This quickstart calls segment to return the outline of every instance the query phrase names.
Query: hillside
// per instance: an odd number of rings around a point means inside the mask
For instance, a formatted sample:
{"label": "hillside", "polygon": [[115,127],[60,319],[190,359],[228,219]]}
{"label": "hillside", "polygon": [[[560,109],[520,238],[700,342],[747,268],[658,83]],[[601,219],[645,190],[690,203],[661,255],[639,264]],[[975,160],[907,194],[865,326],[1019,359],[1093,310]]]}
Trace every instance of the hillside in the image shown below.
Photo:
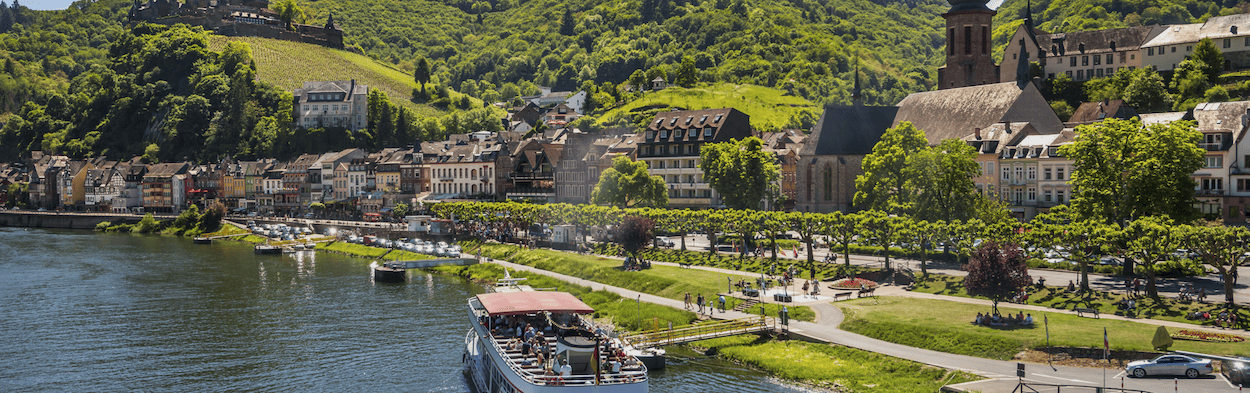
{"label": "hillside", "polygon": [[385,92],[392,102],[411,109],[420,116],[441,116],[445,111],[430,106],[416,104],[410,101],[412,90],[417,87],[411,74],[396,69],[391,66],[358,54],[311,44],[254,37],[226,37],[213,35],[209,39],[209,49],[220,52],[229,42],[239,41],[250,45],[260,79],[288,91],[302,87],[303,81],[356,79],[360,83]]}
{"label": "hillside", "polygon": [[752,125],[755,129],[770,131],[788,128],[807,128],[812,126],[818,118],[822,109],[815,104],[804,98],[786,94],[776,89],[750,85],[723,84],[688,89],[679,87],[672,87],[658,92],[645,94],[640,98],[620,107],[608,111],[600,118],[599,125],[605,127],[623,122],[636,124],[645,123],[653,118],[655,113],[673,108],[689,110],[730,107],[740,110],[750,116]]}
{"label": "hillside", "polygon": [[[849,103],[854,63],[862,63],[866,103],[893,104],[912,92],[930,90],[937,79],[934,69],[942,63],[943,22],[939,15],[950,7],[943,0],[849,0],[833,2],[802,0],[726,0],[704,1],[617,0],[516,0],[472,2],[465,0],[300,0],[312,24],[324,23],[331,13],[345,31],[345,43],[358,46],[367,54],[410,70],[420,57],[431,59],[434,80],[465,92],[477,90],[479,96],[498,94],[503,99],[528,92],[534,84],[570,91],[590,82],[597,86],[622,83],[638,69],[672,75],[685,56],[695,63],[700,81],[759,85],[790,91],[815,103]],[[478,85],[477,89],[462,88],[467,84]]]}

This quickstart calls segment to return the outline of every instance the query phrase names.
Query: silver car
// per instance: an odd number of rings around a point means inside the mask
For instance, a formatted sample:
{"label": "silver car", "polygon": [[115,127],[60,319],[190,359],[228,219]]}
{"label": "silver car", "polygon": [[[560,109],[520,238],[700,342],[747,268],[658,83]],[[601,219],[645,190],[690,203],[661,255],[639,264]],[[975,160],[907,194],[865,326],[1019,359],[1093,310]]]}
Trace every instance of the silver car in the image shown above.
{"label": "silver car", "polygon": [[1200,360],[1181,355],[1163,355],[1153,359],[1130,362],[1126,367],[1126,373],[1134,377],[1141,378],[1146,376],[1175,375],[1183,375],[1190,379],[1213,373],[1211,360],[1207,359]]}

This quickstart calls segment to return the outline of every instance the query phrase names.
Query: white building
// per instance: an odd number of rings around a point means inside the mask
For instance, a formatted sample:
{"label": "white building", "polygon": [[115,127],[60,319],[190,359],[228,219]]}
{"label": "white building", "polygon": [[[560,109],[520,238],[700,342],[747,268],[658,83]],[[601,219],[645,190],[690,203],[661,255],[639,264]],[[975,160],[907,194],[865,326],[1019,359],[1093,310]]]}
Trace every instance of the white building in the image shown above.
{"label": "white building", "polygon": [[430,175],[430,189],[433,194],[444,194],[462,196],[470,196],[480,194],[497,194],[496,161],[500,151],[493,140],[466,141],[443,143],[443,149],[435,154],[426,153],[426,162]]}
{"label": "white building", "polygon": [[1171,71],[1192,52],[1199,41],[1204,38],[1211,38],[1219,50],[1224,54],[1226,64],[1212,65],[1226,71],[1250,67],[1250,13],[1217,17],[1211,17],[1204,23],[1173,25],[1168,26],[1159,34],[1142,45],[1144,52],[1144,66],[1153,66],[1159,71]]}
{"label": "white building", "polygon": [[368,102],[367,104],[368,85],[358,85],[354,79],[349,81],[317,81],[305,82],[303,88],[294,90],[294,121],[297,126],[310,129],[336,127],[359,130],[367,127]]}

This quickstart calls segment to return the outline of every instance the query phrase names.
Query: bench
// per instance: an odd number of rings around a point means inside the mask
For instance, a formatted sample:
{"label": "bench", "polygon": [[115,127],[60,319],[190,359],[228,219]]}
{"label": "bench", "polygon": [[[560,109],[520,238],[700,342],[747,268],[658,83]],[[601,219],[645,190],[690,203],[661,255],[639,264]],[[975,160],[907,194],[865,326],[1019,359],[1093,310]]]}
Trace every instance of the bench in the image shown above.
{"label": "bench", "polygon": [[687,269],[691,268],[692,264],[690,263],[679,263],[679,266],[682,268],[687,268]]}
{"label": "bench", "polygon": [[1097,318],[1100,319],[1099,312],[1097,309],[1076,307],[1076,308],[1072,309],[1077,312],[1079,316],[1083,317],[1087,314],[1093,314],[1093,318]]}
{"label": "bench", "polygon": [[858,297],[861,298],[868,296],[875,296],[875,289],[877,288],[873,287],[875,288],[870,288],[862,290],[858,292]]}
{"label": "bench", "polygon": [[834,294],[835,301],[843,297],[844,297],[849,300],[850,299],[853,292],[838,292]]}

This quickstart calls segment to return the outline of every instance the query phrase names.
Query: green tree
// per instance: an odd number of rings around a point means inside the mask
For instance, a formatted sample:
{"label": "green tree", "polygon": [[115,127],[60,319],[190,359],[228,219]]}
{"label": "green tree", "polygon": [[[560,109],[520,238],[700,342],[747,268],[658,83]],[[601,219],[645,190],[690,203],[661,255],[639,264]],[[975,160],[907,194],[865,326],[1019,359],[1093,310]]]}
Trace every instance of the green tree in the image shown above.
{"label": "green tree", "polygon": [[1070,182],[1074,190],[1071,206],[1080,218],[1101,219],[1123,225],[1128,218],[1152,215],[1167,215],[1181,222],[1185,222],[1197,216],[1193,207],[1195,182],[1190,176],[1203,165],[1204,151],[1197,144],[1202,138],[1192,122],[1180,121],[1167,124],[1154,124],[1144,127],[1139,120],[1108,119],[1102,122],[1077,127],[1075,142],[1060,147],[1060,153],[1073,161],[1075,167]]}
{"label": "green tree", "polygon": [[975,159],[977,155],[976,149],[957,139],[943,140],[937,147],[923,149],[912,155],[904,172],[909,183],[907,187],[914,195],[915,202],[913,212],[914,216],[922,220],[938,220],[942,221],[967,220],[974,215],[976,201],[982,197],[977,193],[973,179],[981,175],[979,166]]}
{"label": "green tree", "polygon": [[422,95],[426,96],[426,84],[430,82],[432,74],[430,65],[428,59],[424,57],[419,57],[416,62],[413,74],[415,82],[421,86]]}
{"label": "green tree", "polygon": [[560,34],[566,36],[573,36],[575,33],[575,27],[576,23],[573,17],[570,9],[566,6],[560,20]]}
{"label": "green tree", "polygon": [[1052,109],[1060,119],[1070,119],[1075,110],[1073,107],[1066,102],[1061,100],[1053,100],[1049,102]]}
{"label": "green tree", "polygon": [[198,206],[195,205],[191,205],[182,211],[173,222],[173,226],[176,228],[180,228],[184,230],[192,229],[197,225],[200,218],[200,214]]}
{"label": "green tree", "polygon": [[202,232],[213,232],[219,230],[226,211],[225,206],[220,202],[216,202],[206,209],[200,216],[198,227]]}
{"label": "green tree", "polygon": [[1174,70],[1170,88],[1176,93],[1176,100],[1171,110],[1180,111],[1191,109],[1203,100],[1206,92],[1211,86],[1208,74],[1210,66],[1197,59],[1189,58],[1181,62]]}
{"label": "green tree", "polygon": [[1172,106],[1172,99],[1162,78],[1151,66],[1138,71],[1132,82],[1124,90],[1124,101],[1131,106],[1143,113],[1155,112],[1167,110]]}
{"label": "green tree", "polygon": [[1122,234],[1127,246],[1125,251],[1140,265],[1147,278],[1147,292],[1150,297],[1158,299],[1155,268],[1154,264],[1172,258],[1172,253],[1181,246],[1180,232],[1173,230],[1174,221],[1169,218],[1158,216],[1148,216],[1134,220]]}
{"label": "green tree", "polygon": [[662,177],[649,175],[646,162],[640,161],[633,161],[624,156],[618,156],[613,159],[613,166],[602,173],[599,180],[592,193],[591,202],[597,204],[606,204],[625,208],[639,206],[654,206],[660,207],[668,205],[668,198],[666,185]]}
{"label": "green tree", "polygon": [[825,233],[829,240],[831,253],[833,249],[832,245],[836,243],[841,247],[844,259],[844,264],[847,268],[851,266],[849,258],[850,245],[855,241],[857,236],[862,232],[865,225],[865,217],[859,214],[855,213],[844,214],[840,211],[836,211],[826,216]]}
{"label": "green tree", "polygon": [[909,211],[914,195],[908,187],[908,158],[914,152],[924,149],[927,145],[927,140],[923,132],[915,127],[909,122],[903,122],[885,132],[870,154],[865,157],[862,164],[863,174],[858,176],[855,181],[856,191],[853,202],[857,208],[878,210],[899,214]]}
{"label": "green tree", "polygon": [[709,186],[719,193],[724,204],[731,209],[757,209],[771,187],[777,187],[777,182],[780,177],[780,170],[772,153],[763,151],[763,141],[756,137],[749,137],[742,140],[732,140],[728,142],[705,144],[700,153],[700,167]]}
{"label": "green tree", "polygon": [[135,231],[139,233],[154,233],[160,230],[160,222],[155,219],[151,213],[147,213],[135,226]]}
{"label": "green tree", "polygon": [[1221,225],[1197,226],[1184,225],[1173,229],[1180,231],[1180,236],[1186,248],[1198,254],[1203,263],[1216,269],[1222,278],[1226,303],[1231,306],[1235,304],[1234,299],[1235,283],[1238,267],[1250,260],[1250,253],[1246,253],[1245,246],[1250,240],[1250,231],[1243,227],[1229,227]]}
{"label": "green tree", "polygon": [[142,162],[149,164],[159,163],[158,157],[160,153],[160,148],[158,144],[152,143],[153,144],[148,144],[144,151],[142,158]]}
{"label": "green tree", "polygon": [[395,217],[399,217],[401,218],[407,215],[410,210],[410,205],[403,203],[397,203],[392,209],[392,213]]}
{"label": "green tree", "polygon": [[646,73],[642,70],[638,68],[628,79],[628,83],[633,86],[635,91],[640,93],[648,86],[649,80]]}
{"label": "green tree", "polygon": [[285,23],[287,28],[291,28],[291,24],[296,21],[304,22],[306,16],[304,12],[298,5],[295,0],[279,0],[272,8],[278,15],[279,19]]}
{"label": "green tree", "polygon": [[1203,38],[1198,43],[1189,57],[1200,61],[1207,66],[1204,70],[1207,81],[1213,84],[1218,84],[1225,62],[1225,57],[1210,38]]}
{"label": "green tree", "polygon": [[688,56],[683,56],[681,63],[677,71],[675,83],[683,87],[690,88],[695,86],[698,82],[698,70],[692,57]]}

